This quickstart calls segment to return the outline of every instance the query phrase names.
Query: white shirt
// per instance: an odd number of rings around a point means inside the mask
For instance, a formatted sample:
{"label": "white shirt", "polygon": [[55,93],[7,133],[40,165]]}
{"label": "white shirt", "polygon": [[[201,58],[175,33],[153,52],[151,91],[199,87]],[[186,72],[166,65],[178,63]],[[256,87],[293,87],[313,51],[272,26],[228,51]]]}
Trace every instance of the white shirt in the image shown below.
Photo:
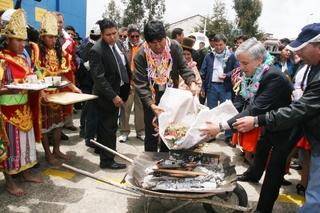
{"label": "white shirt", "polygon": [[[114,44],[114,46],[118,54],[120,55],[123,65],[126,66],[126,62],[125,57],[121,50],[118,48],[117,44]],[[124,83],[122,79],[121,78],[120,86],[124,85]],[[113,50],[113,46],[111,45],[109,45],[109,46],[113,53],[114,54]],[[120,67],[118,67],[118,71],[121,77],[120,68]],[[114,55],[115,58],[118,64],[118,62],[116,56]],[[119,64],[117,65],[119,66]]]}
{"label": "white shirt", "polygon": [[284,64],[282,63],[281,62],[282,67],[282,71],[283,73],[287,70],[288,73],[288,68],[286,60]]}
{"label": "white shirt", "polygon": [[219,79],[219,76],[223,74],[224,72],[223,66],[222,62],[215,57],[213,66],[212,81],[213,82],[223,82],[223,80]]}

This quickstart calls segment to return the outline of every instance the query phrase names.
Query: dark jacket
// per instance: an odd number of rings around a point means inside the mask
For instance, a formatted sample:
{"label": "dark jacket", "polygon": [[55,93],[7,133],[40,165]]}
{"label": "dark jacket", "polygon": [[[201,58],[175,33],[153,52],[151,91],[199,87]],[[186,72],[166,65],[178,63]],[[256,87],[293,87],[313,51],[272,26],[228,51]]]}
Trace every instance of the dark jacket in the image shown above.
{"label": "dark jacket", "polygon": [[88,69],[83,64],[89,60],[89,52],[92,47],[95,44],[89,41],[91,40],[87,39],[83,41],[77,50],[77,52],[76,53],[80,60],[79,67],[76,73],[75,74],[77,81],[81,90],[86,93],[92,93],[93,81],[91,77],[90,70],[86,70]]}
{"label": "dark jacket", "polygon": [[[288,74],[291,79],[293,78],[296,72],[296,68],[292,61],[289,59],[287,59],[287,65],[288,71],[287,69]],[[279,57],[276,57],[274,63],[274,65],[280,69],[281,72],[282,66],[282,65],[280,61]]]}
{"label": "dark jacket", "polygon": [[[98,106],[106,108],[111,105],[114,106],[112,101],[116,96],[120,96],[125,102],[127,100],[130,90],[130,84],[124,84],[120,89],[120,85],[121,79],[116,60],[111,49],[107,43],[106,43],[101,39],[96,42],[96,44],[90,49],[89,56],[90,72],[94,83],[93,88],[93,93],[99,97],[97,101]],[[126,65],[127,73],[130,80],[131,74],[128,60],[126,57]],[[122,46],[117,43],[119,49],[123,52]]]}
{"label": "dark jacket", "polygon": [[[312,140],[310,140],[311,148],[318,153],[320,152],[320,88],[320,63],[319,65],[310,67],[312,68],[308,77],[308,83],[303,95],[299,100],[291,104],[290,106],[278,109],[277,111],[272,111],[268,113],[264,116],[259,116],[259,125],[267,125],[277,129],[281,129],[296,126],[300,124],[303,126],[306,136]],[[313,142],[317,140],[317,143]]]}
{"label": "dark jacket", "polygon": [[[203,87],[205,91],[208,91],[211,87],[212,76],[214,63],[214,55],[212,51],[205,56],[203,63],[202,63],[200,72],[203,83]],[[226,89],[226,91],[231,91],[232,89],[231,76],[231,72],[234,68],[238,67],[238,63],[236,58],[234,54],[232,53],[229,57],[226,62],[226,66],[223,72],[227,75],[224,81],[224,85]]]}
{"label": "dark jacket", "polygon": [[240,95],[236,97],[234,104],[238,110],[242,108],[244,109],[243,111],[228,121],[229,126],[232,127],[232,124],[239,118],[246,116],[256,116],[260,114],[263,114],[271,110],[274,110],[283,107],[288,106],[291,102],[292,85],[283,73],[278,70],[278,68],[271,66],[269,71],[263,75],[260,81],[260,85],[258,90],[256,94],[252,99],[251,103],[247,103]]}
{"label": "dark jacket", "polygon": [[[134,78],[135,88],[140,97],[142,102],[145,106],[149,106],[156,102],[152,98],[152,94],[150,88],[148,77],[147,67],[147,63],[144,51],[143,45],[139,50],[135,58],[135,65]],[[192,70],[187,67],[186,62],[184,58],[182,53],[182,49],[176,41],[172,40],[171,41],[170,51],[172,59],[172,70],[170,76],[173,82],[178,82],[173,86],[178,88],[179,75],[185,80],[188,85],[195,80],[195,76]]]}

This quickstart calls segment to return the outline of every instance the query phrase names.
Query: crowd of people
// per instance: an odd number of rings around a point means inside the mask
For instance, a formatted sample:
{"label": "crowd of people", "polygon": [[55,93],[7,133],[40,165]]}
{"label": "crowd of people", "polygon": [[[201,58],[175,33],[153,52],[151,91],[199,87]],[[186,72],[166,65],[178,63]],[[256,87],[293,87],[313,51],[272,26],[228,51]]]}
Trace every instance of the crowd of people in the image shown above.
{"label": "crowd of people", "polygon": [[[68,136],[63,133],[63,128],[75,131],[79,130],[73,124],[73,111],[77,108],[81,108],[79,134],[84,140],[86,146],[93,148],[100,157],[100,169],[124,169],[127,165],[116,162],[113,154],[94,145],[90,140],[95,139],[101,144],[116,151],[117,142],[124,143],[130,140],[130,115],[133,110],[135,137],[144,142],[144,151],[157,152],[165,152],[170,151],[157,134],[157,117],[164,111],[158,104],[167,87],[171,87],[189,90],[203,103],[211,109],[230,99],[240,113],[224,123],[208,123],[207,127],[201,129],[201,134],[206,135],[206,142],[213,142],[218,134],[224,132],[224,142],[234,148],[241,146],[244,161],[249,165],[247,171],[237,176],[238,180],[255,183],[259,181],[265,173],[256,212],[272,212],[273,206],[278,196],[281,185],[292,184],[283,178],[290,168],[302,168],[301,182],[296,186],[298,193],[305,196],[306,202],[299,212],[311,212],[315,209],[320,209],[320,187],[318,179],[320,173],[319,154],[320,135],[317,128],[319,124],[320,24],[312,24],[304,27],[296,40],[280,39],[278,52],[268,52],[262,41],[244,35],[238,36],[231,46],[225,35],[219,32],[209,36],[209,48],[202,42],[196,51],[194,45],[196,38],[192,36],[185,37],[182,28],[173,29],[170,39],[162,22],[158,21],[149,21],[142,31],[134,23],[119,29],[115,21],[105,18],[97,21],[89,32],[89,36],[82,41],[73,26],[64,26],[63,14],[56,12],[47,12],[43,15],[39,31],[28,25],[23,9],[9,10],[1,12],[0,63],[0,78],[1,82],[0,95],[0,169],[4,174],[8,192],[17,196],[25,195],[26,191],[15,183],[13,176],[19,174],[27,181],[39,183],[44,182],[41,177],[30,175],[29,170],[37,165],[36,143],[42,143],[46,160],[53,165],[59,165],[69,157],[60,150],[60,140],[68,140]],[[36,75],[39,80],[59,76],[71,83],[63,88],[49,88],[38,91],[8,89],[3,85],[27,82],[30,75]],[[79,106],[64,106],[48,102],[48,95],[65,91],[98,95],[98,99],[85,102]],[[297,155],[302,156],[300,162],[293,162],[292,158]]]}

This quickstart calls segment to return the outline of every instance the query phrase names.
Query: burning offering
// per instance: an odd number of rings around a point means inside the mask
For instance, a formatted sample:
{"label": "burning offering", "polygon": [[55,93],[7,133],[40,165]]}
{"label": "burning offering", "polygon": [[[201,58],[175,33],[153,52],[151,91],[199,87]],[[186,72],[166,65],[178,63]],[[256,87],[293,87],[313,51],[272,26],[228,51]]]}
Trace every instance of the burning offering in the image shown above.
{"label": "burning offering", "polygon": [[183,192],[216,192],[233,189],[236,178],[236,174],[234,166],[230,164],[230,158],[221,154],[209,154],[186,151],[173,151],[169,153],[146,153],[136,158],[132,166],[129,170],[129,174],[135,184],[149,190]]}

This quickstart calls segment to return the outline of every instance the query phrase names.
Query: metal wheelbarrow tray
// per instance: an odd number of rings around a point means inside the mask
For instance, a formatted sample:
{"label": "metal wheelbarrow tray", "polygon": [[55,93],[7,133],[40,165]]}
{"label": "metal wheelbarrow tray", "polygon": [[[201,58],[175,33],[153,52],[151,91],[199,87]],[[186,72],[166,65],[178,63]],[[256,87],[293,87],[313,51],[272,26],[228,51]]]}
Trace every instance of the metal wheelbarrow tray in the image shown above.
{"label": "metal wheelbarrow tray", "polygon": [[[137,165],[141,167],[141,163],[145,164],[147,162],[153,163],[162,159],[169,155],[168,153],[145,153],[137,157],[133,160],[119,153],[92,140],[91,142],[98,146],[98,147],[108,151],[130,162],[132,166],[129,166],[128,173],[122,182],[129,182],[127,186],[95,176],[94,174],[76,168],[66,164],[61,165],[64,167],[92,178],[124,190],[131,192],[138,196],[142,196],[147,198],[145,209],[148,209],[149,205],[149,199],[153,198],[158,199],[176,200],[187,201],[167,212],[173,212],[178,210],[191,203],[202,203],[204,208],[208,213],[219,212],[248,212],[252,210],[252,208],[248,207],[248,199],[247,194],[243,187],[236,183],[236,177],[234,167],[231,167],[228,175],[228,183],[210,192],[204,190],[196,192],[188,192],[184,191],[180,192],[176,190],[166,190],[157,191],[146,189],[141,186],[141,178],[143,178],[141,172],[137,175]],[[217,157],[218,161],[223,161],[222,163],[228,164],[228,157],[219,157],[221,154],[208,154]],[[146,162],[140,162],[142,157]]]}

